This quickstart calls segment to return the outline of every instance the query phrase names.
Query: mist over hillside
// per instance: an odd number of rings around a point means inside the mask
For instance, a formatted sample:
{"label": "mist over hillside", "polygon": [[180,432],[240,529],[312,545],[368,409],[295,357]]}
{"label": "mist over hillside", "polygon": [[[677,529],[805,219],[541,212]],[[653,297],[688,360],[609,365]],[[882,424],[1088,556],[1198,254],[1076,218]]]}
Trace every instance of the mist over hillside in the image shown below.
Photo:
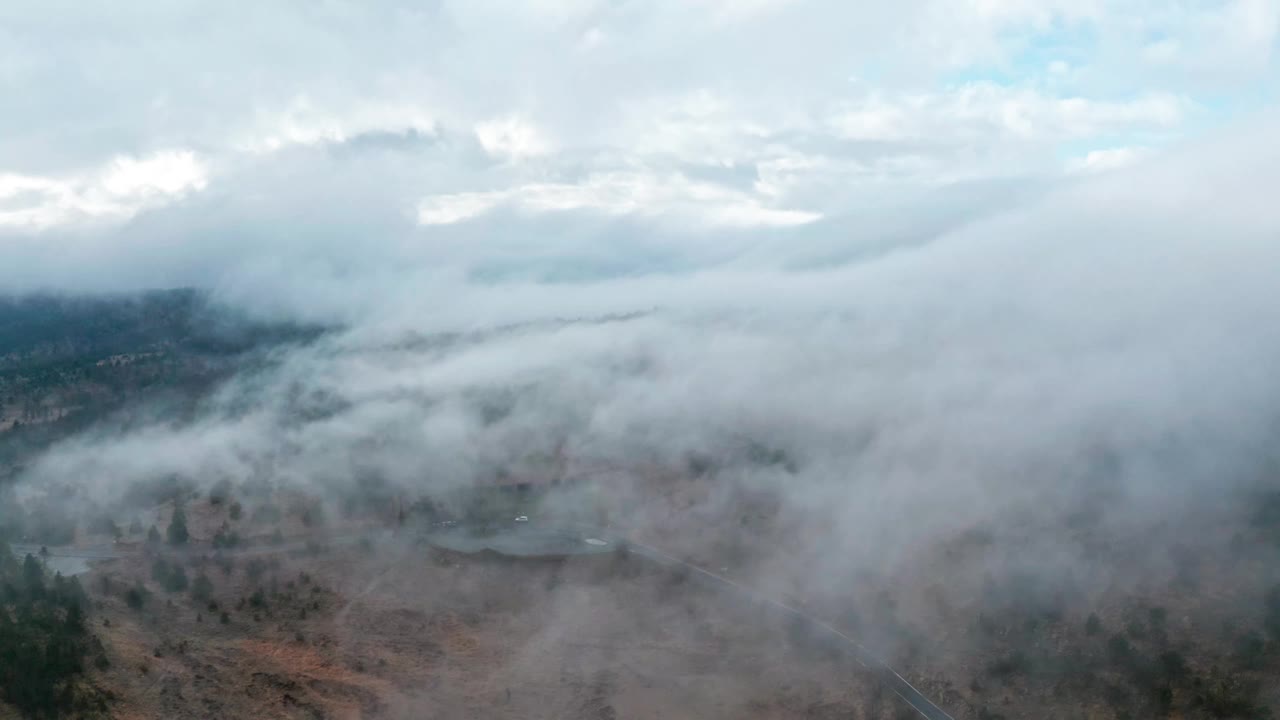
{"label": "mist over hillside", "polygon": [[[622,609],[592,615],[587,598],[648,597],[650,576],[628,569],[516,570],[532,611],[491,598],[503,570],[429,555],[410,539],[452,524],[555,523],[651,546],[849,634],[957,718],[1266,718],[1280,705],[1280,216],[1280,145],[1273,91],[1280,4],[1255,0],[1208,3],[910,3],[890,9],[817,2],[385,2],[214,9],[147,3],[117,12],[84,7],[71,19],[26,2],[0,11],[0,95],[23,99],[0,119],[0,539],[23,547],[0,605],[0,630],[24,611],[74,626],[68,654],[156,662],[160,701],[121,668],[55,663],[57,680],[21,702],[98,712],[179,713],[246,684],[259,708],[414,718],[425,676],[469,687],[441,716],[472,703],[547,693],[537,657],[566,657],[564,638],[597,631],[612,638]],[[746,696],[729,671],[687,706],[762,717],[821,716],[804,693],[867,718],[895,717],[875,678]],[[714,603],[673,583],[645,628],[681,651],[690,677],[741,639],[731,620],[697,621]],[[600,661],[628,677],[563,680],[574,699],[564,717],[602,718],[653,689],[611,644]],[[221,685],[197,687],[195,665],[217,657],[276,662],[280,645],[321,655],[301,677],[219,674]],[[40,546],[98,552],[84,592],[60,585]],[[308,680],[339,683],[350,696],[302,695]],[[435,583],[449,614],[412,605]],[[361,626],[384,644],[351,657]],[[46,636],[22,634],[22,647],[45,658]],[[11,702],[17,673],[0,673],[0,702]],[[306,549],[273,567],[258,555]],[[385,648],[386,677],[366,672]]]}
{"label": "mist over hillside", "polygon": [[[100,423],[53,443],[18,474],[12,486],[28,506],[114,507],[138,485],[173,476],[198,489],[265,484],[311,491],[332,507],[370,487],[413,498],[540,472],[556,456],[563,476],[583,476],[615,500],[610,525],[720,568],[769,593],[799,599],[848,624],[887,655],[943,676],[950,663],[991,653],[973,617],[1041,617],[1081,624],[1097,608],[1139,601],[1189,615],[1169,635],[1189,644],[1227,616],[1244,628],[1261,627],[1277,572],[1274,519],[1258,509],[1276,504],[1277,384],[1269,370],[1280,357],[1272,243],[1249,192],[1256,178],[1233,173],[1215,177],[1219,189],[1168,208],[1188,166],[1169,164],[1063,190],[1038,205],[869,261],[811,271],[729,267],[586,282],[469,282],[457,287],[458,303],[413,312],[399,287],[368,290],[381,306],[301,344],[264,343],[272,362],[229,365],[182,414],[160,409],[124,426]],[[152,342],[204,347],[206,332],[160,320]],[[1219,600],[1193,614],[1184,596],[1207,582]],[[1198,216],[1218,217],[1215,243],[1201,244]],[[39,319],[47,301],[23,301]]]}

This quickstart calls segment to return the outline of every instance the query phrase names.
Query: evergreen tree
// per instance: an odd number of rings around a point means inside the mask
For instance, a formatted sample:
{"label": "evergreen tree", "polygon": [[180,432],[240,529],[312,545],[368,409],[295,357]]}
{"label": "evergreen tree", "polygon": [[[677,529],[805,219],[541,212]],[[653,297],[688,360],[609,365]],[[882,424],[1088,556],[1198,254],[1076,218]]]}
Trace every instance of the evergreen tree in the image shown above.
{"label": "evergreen tree", "polygon": [[167,532],[167,538],[170,545],[182,545],[186,544],[189,538],[188,532],[186,524],[185,512],[180,502],[175,502],[175,509],[169,526]]}
{"label": "evergreen tree", "polygon": [[29,594],[34,595],[43,592],[43,568],[39,560],[32,554],[27,554],[24,559],[23,568],[23,576],[24,584]]}
{"label": "evergreen tree", "polygon": [[206,574],[202,573],[192,582],[191,592],[192,598],[198,603],[206,603],[212,598],[214,590],[213,584]]}
{"label": "evergreen tree", "polygon": [[136,610],[140,610],[146,603],[151,594],[139,583],[135,583],[134,587],[125,592],[125,599],[130,608]]}
{"label": "evergreen tree", "polygon": [[1095,613],[1091,613],[1088,617],[1086,622],[1085,629],[1087,635],[1094,636],[1101,632],[1102,628],[1100,619]]}
{"label": "evergreen tree", "polygon": [[77,579],[56,575],[46,578],[44,565],[33,555],[27,555],[20,564],[11,555],[8,546],[0,546],[0,588],[6,588],[0,599],[0,700],[18,711],[17,717],[71,717],[77,694],[73,678],[84,670],[84,660],[97,641],[87,630],[85,616],[88,607],[87,598]]}
{"label": "evergreen tree", "polygon": [[185,591],[188,587],[189,582],[185,571],[182,566],[176,564],[171,566],[169,574],[164,583],[164,588],[170,592],[180,592]]}

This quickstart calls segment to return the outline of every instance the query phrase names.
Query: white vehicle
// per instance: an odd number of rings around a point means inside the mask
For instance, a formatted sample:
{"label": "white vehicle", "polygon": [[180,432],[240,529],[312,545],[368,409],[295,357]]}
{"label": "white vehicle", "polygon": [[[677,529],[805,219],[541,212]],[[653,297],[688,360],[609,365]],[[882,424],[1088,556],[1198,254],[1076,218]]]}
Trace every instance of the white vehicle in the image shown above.
{"label": "white vehicle", "polygon": [[515,522],[521,522],[521,523],[530,521],[528,517],[524,515],[520,515],[515,518]]}

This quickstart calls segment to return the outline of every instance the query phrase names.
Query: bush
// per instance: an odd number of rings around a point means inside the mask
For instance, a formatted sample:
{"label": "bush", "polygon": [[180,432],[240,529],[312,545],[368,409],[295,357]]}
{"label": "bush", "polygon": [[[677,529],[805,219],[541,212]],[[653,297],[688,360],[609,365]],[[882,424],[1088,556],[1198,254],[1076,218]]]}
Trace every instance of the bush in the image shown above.
{"label": "bush", "polygon": [[987,673],[993,677],[1005,679],[1017,675],[1026,673],[1030,666],[1030,662],[1024,652],[1016,651],[991,663],[987,668]]}
{"label": "bush", "polygon": [[237,532],[232,531],[226,523],[223,523],[212,539],[212,544],[214,548],[222,549],[223,548],[233,548],[239,545],[240,538]]}
{"label": "bush", "polygon": [[156,558],[153,562],[151,572],[151,579],[156,582],[163,583],[169,572],[167,561],[163,558]]}
{"label": "bush", "polygon": [[150,597],[150,593],[139,583],[125,592],[125,599],[128,606],[135,610],[141,610],[148,601]]}
{"label": "bush", "polygon": [[172,593],[181,592],[187,590],[189,583],[187,574],[182,566],[176,564],[170,567],[172,568],[167,581],[164,586],[166,590]]}
{"label": "bush", "polygon": [[1088,636],[1097,636],[1102,630],[1101,622],[1096,613],[1091,613],[1088,617],[1085,624],[1085,631]]}
{"label": "bush", "polygon": [[1257,698],[1260,688],[1259,683],[1231,675],[1221,674],[1215,669],[1208,679],[1198,682],[1198,689],[1193,700],[1195,706],[1202,709],[1214,718],[1234,718],[1249,719],[1270,717],[1270,713],[1265,707],[1258,705]]}
{"label": "bush", "polygon": [[1266,659],[1266,641],[1259,632],[1249,632],[1240,637],[1236,640],[1233,656],[1234,660],[1240,668],[1248,670],[1257,670],[1262,668]]}
{"label": "bush", "polygon": [[191,588],[191,595],[194,601],[198,603],[206,603],[210,602],[214,591],[214,587],[207,575],[202,572],[194,581]]}
{"label": "bush", "polygon": [[1109,639],[1107,647],[1108,656],[1113,664],[1122,665],[1127,665],[1131,663],[1134,655],[1132,646],[1128,640],[1121,635],[1115,634]]}
{"label": "bush", "polygon": [[158,558],[153,562],[152,571],[152,579],[168,592],[180,592],[188,589],[188,578],[183,567],[176,563],[168,563],[162,558]]}
{"label": "bush", "polygon": [[1161,630],[1165,627],[1167,619],[1167,610],[1162,607],[1152,607],[1148,609],[1148,621],[1149,625],[1152,629],[1157,631]]}
{"label": "bush", "polygon": [[1170,650],[1161,654],[1159,661],[1159,665],[1161,673],[1167,680],[1176,682],[1182,679],[1186,676],[1188,671],[1186,661],[1182,654],[1176,651]]}

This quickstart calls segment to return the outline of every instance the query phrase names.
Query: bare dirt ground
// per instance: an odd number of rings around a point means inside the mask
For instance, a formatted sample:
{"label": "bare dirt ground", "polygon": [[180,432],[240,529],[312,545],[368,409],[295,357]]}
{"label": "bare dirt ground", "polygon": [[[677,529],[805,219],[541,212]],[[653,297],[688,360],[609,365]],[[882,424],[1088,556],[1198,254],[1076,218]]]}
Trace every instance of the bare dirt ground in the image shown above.
{"label": "bare dirt ground", "polygon": [[[107,648],[108,669],[90,671],[93,682],[115,692],[111,715],[121,718],[492,718],[608,720],[614,718],[898,718],[903,707],[855,665],[791,643],[784,628],[767,627],[710,592],[612,555],[550,563],[442,555],[406,542],[377,547],[357,547],[261,561],[237,560],[228,571],[215,563],[186,569],[192,580],[204,571],[214,584],[213,600],[198,602],[187,592],[167,593],[150,579],[150,561],[142,556],[101,564],[86,581],[96,606],[92,619]],[[153,594],[141,611],[127,606],[124,591],[138,580]]]}

